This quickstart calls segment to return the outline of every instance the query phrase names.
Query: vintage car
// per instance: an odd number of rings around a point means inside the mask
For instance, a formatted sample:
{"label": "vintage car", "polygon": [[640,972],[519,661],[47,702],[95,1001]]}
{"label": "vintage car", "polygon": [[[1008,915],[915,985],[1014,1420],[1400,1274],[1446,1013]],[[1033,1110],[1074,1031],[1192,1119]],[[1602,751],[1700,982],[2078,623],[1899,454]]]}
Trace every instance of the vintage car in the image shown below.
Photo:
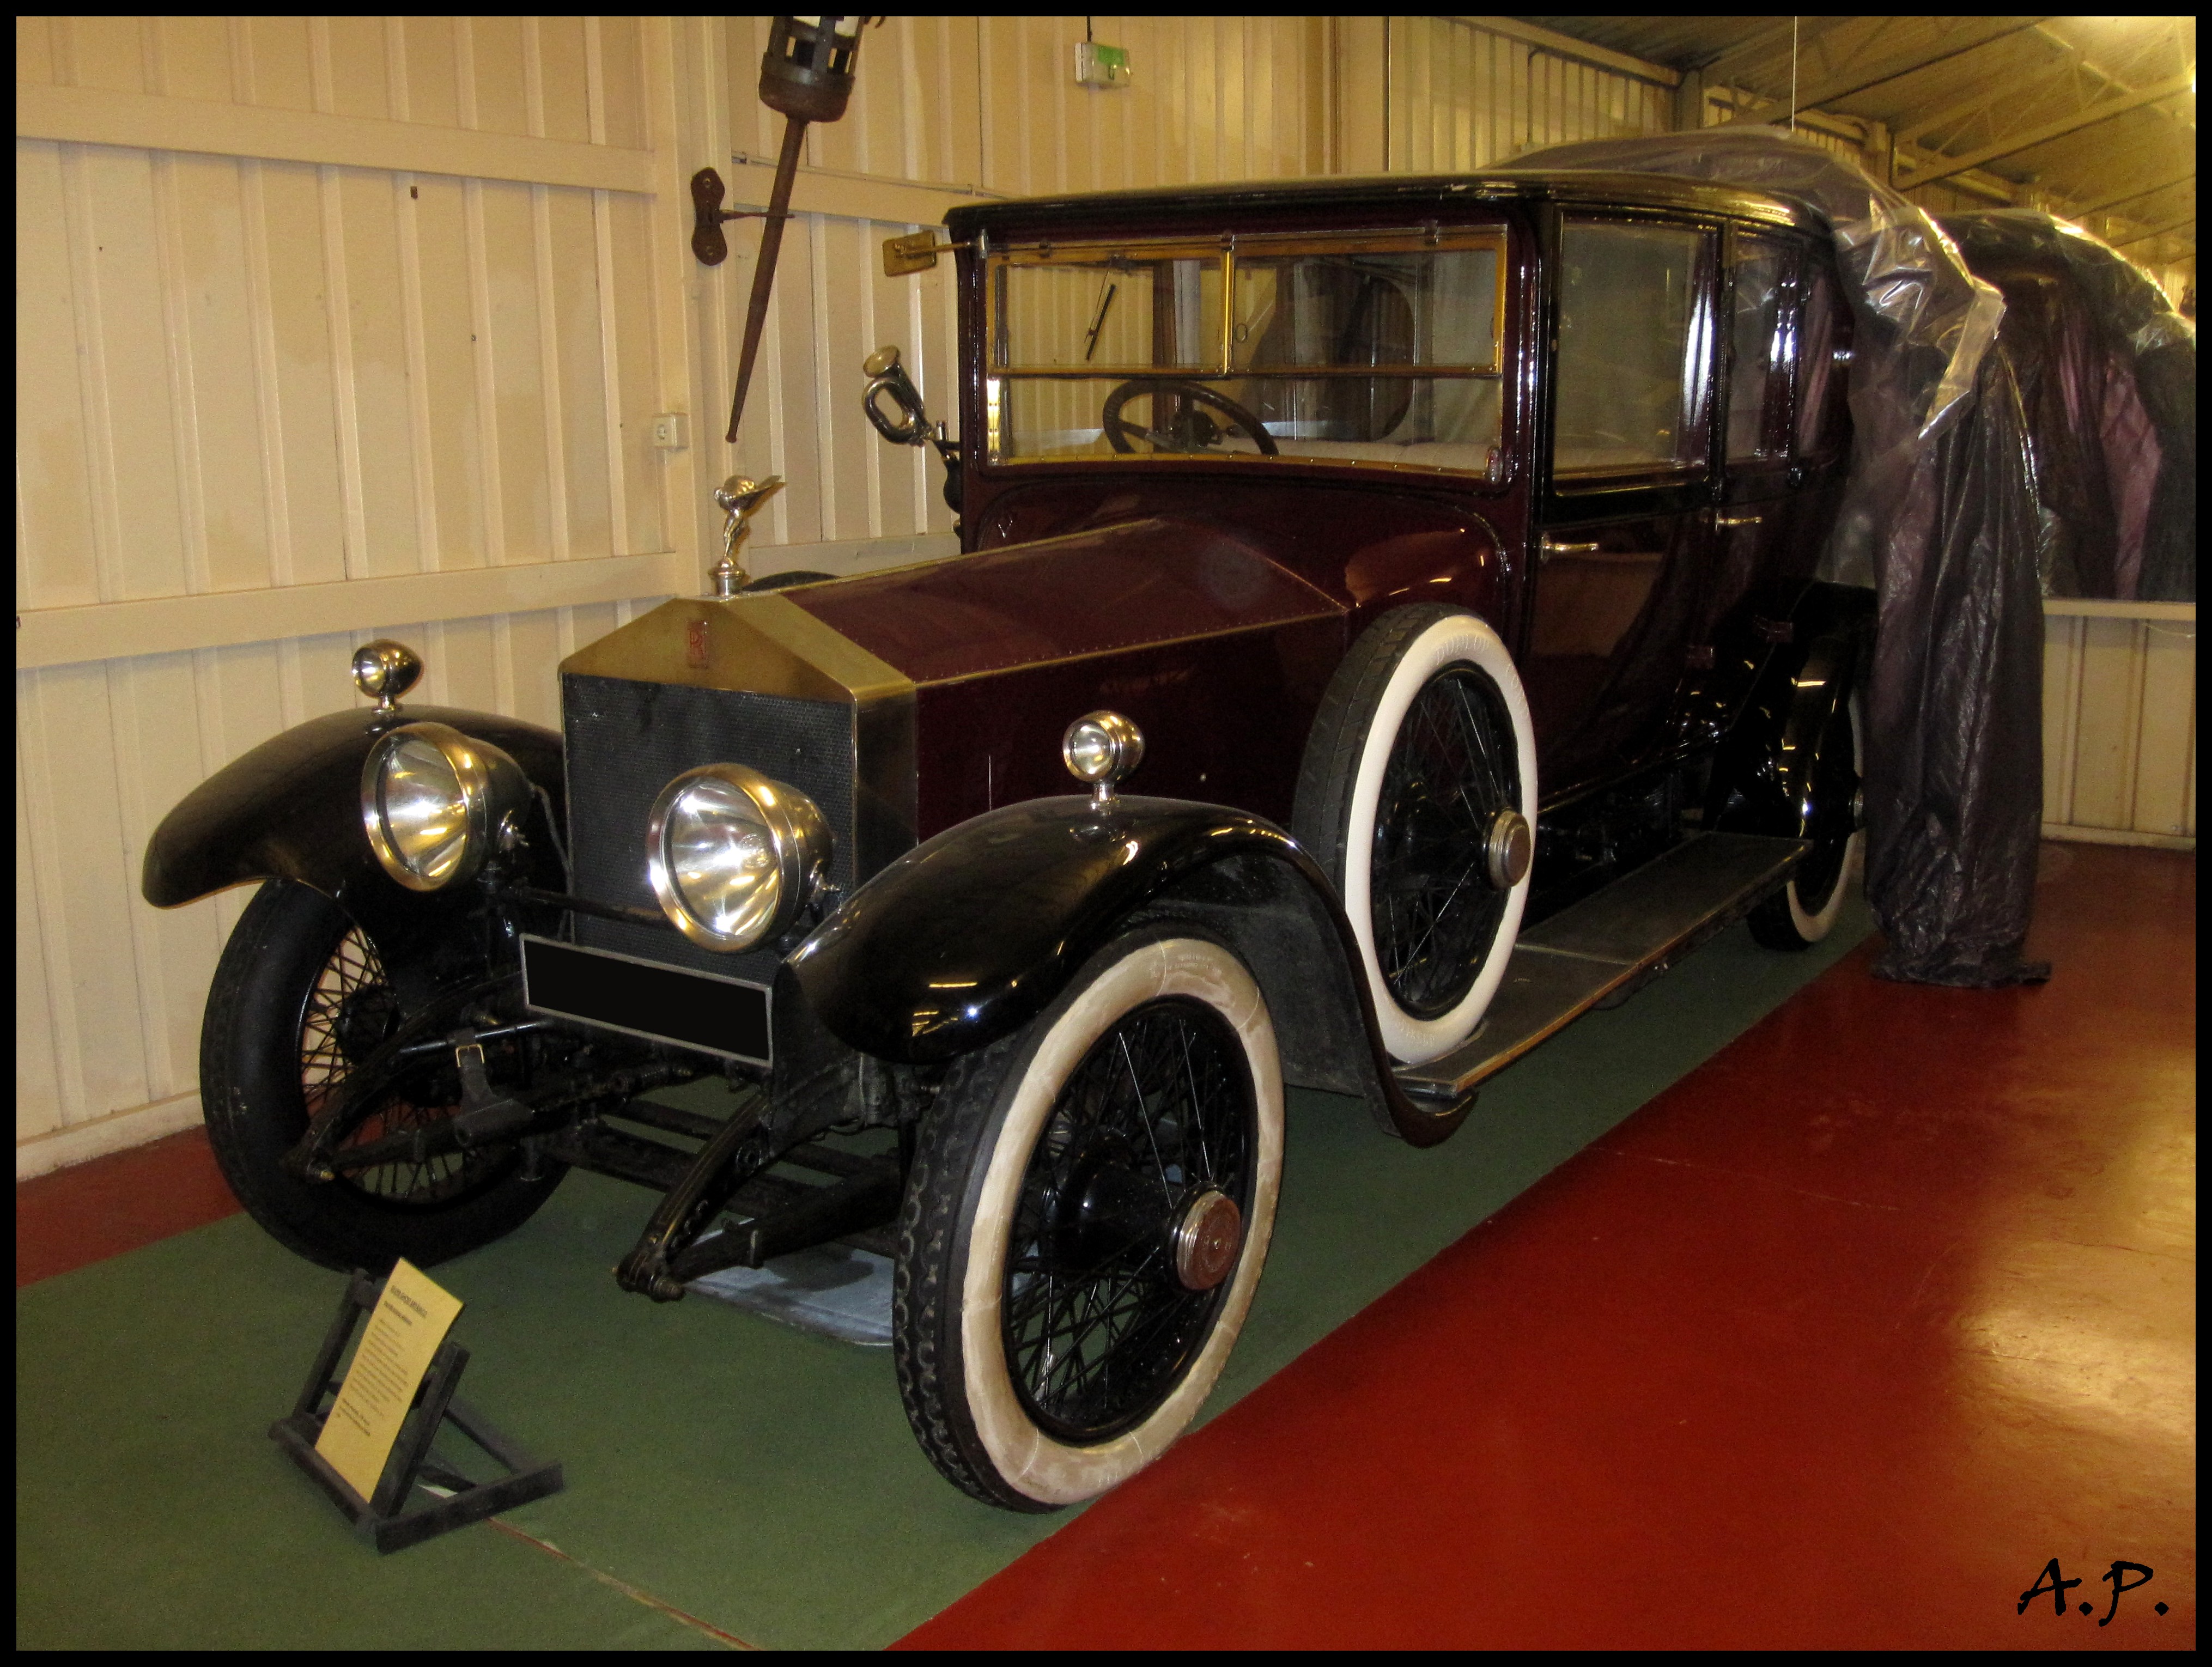
{"label": "vintage car", "polygon": [[[421,664],[397,643],[369,644],[353,667],[368,707],[313,720],[242,755],[176,807],[150,841],[143,888],[161,906],[258,882],[220,963],[205,1016],[201,1079],[210,1142],[240,1203],[282,1243],[331,1268],[437,1263],[516,1229],[575,1166],[636,1182],[661,1195],[617,1280],[665,1301],[704,1275],[839,1240],[896,1257],[894,1358],[915,1433],[951,1482],[994,1505],[1043,1511],[1098,1494],[1152,1459],[1189,1422],[1220,1372],[1260,1278],[1279,1195],[1286,1087],[1363,1100],[1387,1131],[1425,1146],[1461,1125],[1484,1078],[1745,913],[1763,943],[1802,947],[1835,919],[1860,837],[1853,689],[1872,626],[1871,597],[1811,579],[1848,458],[1850,327],[1823,225],[1784,199],[1652,177],[1505,173],[1292,183],[989,203],[950,215],[961,317],[958,441],[932,424],[892,349],[870,360],[866,409],[890,439],[941,448],[962,554],[866,576],[746,581],[731,558],[702,597],[670,600],[561,664],[562,735],[495,715],[400,704]],[[732,1087],[726,1118],[640,1095],[713,1076]],[[930,237],[893,240],[886,264],[911,270],[942,252]],[[731,482],[732,539],[769,485]]]}

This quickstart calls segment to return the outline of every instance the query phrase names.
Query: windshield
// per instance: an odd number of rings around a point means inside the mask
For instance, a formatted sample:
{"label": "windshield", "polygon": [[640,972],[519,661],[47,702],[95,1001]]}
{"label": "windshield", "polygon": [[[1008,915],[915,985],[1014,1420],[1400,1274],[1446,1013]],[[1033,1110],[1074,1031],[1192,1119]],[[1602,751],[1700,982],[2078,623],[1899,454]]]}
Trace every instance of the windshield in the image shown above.
{"label": "windshield", "polygon": [[986,374],[989,457],[995,463],[1169,456],[1314,459],[1484,472],[1500,434],[1503,238],[1497,231],[1443,233],[1425,229],[1404,233],[1009,248],[987,264],[988,350]]}

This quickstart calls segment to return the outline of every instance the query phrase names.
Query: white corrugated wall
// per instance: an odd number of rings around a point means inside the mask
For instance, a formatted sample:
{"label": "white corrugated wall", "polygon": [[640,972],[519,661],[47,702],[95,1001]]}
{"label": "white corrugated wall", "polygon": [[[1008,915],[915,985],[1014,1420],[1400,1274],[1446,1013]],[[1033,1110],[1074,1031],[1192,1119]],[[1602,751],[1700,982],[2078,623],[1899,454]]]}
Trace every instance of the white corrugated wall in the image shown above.
{"label": "white corrugated wall", "polygon": [[1388,20],[1388,167],[1392,172],[1448,173],[1502,165],[1532,147],[1572,141],[1662,132],[1672,127],[1671,77],[1655,68],[1647,76],[1606,68],[1461,17],[1392,17]]}

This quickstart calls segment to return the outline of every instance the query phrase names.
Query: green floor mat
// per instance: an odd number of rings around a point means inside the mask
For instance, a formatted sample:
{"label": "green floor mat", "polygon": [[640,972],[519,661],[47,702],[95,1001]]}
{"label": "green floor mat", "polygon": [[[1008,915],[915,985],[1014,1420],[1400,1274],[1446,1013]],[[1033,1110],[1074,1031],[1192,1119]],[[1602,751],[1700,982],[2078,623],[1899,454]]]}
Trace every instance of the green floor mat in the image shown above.
{"label": "green floor mat", "polygon": [[[914,1444],[899,1408],[889,1351],[840,1344],[697,1296],[663,1306],[619,1292],[609,1275],[650,1210],[650,1194],[594,1175],[573,1174],[534,1221],[504,1242],[442,1266],[434,1276],[468,1304],[454,1334],[474,1355],[461,1391],[527,1449],[565,1464],[568,1491],[506,1518],[567,1558],[483,1525],[382,1558],[352,1538],[342,1517],[264,1435],[287,1409],[337,1300],[342,1281],[289,1255],[240,1216],[18,1293],[18,1647],[716,1647],[711,1628],[766,1646],[874,1646],[898,1638],[1072,1518],[1018,1517],[971,1502],[939,1479]],[[1271,1260],[1239,1346],[1206,1415],[1214,1415],[1735,1036],[1845,952],[1869,928],[1857,904],[1826,944],[1802,956],[1764,952],[1737,926],[1617,1011],[1590,1015],[1492,1083],[1467,1127],[1444,1147],[1418,1153],[1379,1134],[1354,1102],[1304,1093],[1291,1097],[1285,1188]]]}

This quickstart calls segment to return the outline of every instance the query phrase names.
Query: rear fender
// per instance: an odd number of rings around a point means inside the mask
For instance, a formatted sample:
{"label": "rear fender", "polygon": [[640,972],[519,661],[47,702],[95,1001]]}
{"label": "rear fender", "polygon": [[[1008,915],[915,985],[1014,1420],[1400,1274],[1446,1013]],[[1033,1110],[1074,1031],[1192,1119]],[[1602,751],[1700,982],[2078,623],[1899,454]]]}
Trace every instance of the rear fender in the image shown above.
{"label": "rear fender", "polygon": [[841,1041],[865,1054],[904,1065],[937,1065],[1004,1037],[1043,1012],[1094,953],[1133,924],[1162,919],[1187,921],[1237,952],[1258,981],[1275,1022],[1286,1082],[1364,1097],[1384,1125],[1417,1144],[1434,1143],[1455,1128],[1472,1102],[1430,1107],[1407,1099],[1391,1076],[1350,928],[1322,872],[1285,832],[1244,811],[1176,800],[1122,797],[1103,812],[1080,797],[1031,800],[973,818],[920,846],[875,876],[797,949],[787,964],[812,1012]]}
{"label": "rear fender", "polygon": [[[415,705],[389,712],[362,708],[313,719],[259,744],[210,776],[168,812],[149,841],[142,872],[142,893],[155,906],[173,907],[235,884],[279,878],[306,884],[339,902],[386,952],[440,930],[473,905],[473,888],[456,888],[452,894],[410,893],[385,875],[368,844],[360,812],[360,777],[369,750],[383,733],[406,724],[427,720],[445,724],[507,752],[556,808],[564,804],[561,738],[556,733],[514,718],[459,709]],[[533,868],[542,882],[566,889],[557,863],[543,836],[533,838]],[[530,831],[543,835],[543,806],[533,814]]]}

